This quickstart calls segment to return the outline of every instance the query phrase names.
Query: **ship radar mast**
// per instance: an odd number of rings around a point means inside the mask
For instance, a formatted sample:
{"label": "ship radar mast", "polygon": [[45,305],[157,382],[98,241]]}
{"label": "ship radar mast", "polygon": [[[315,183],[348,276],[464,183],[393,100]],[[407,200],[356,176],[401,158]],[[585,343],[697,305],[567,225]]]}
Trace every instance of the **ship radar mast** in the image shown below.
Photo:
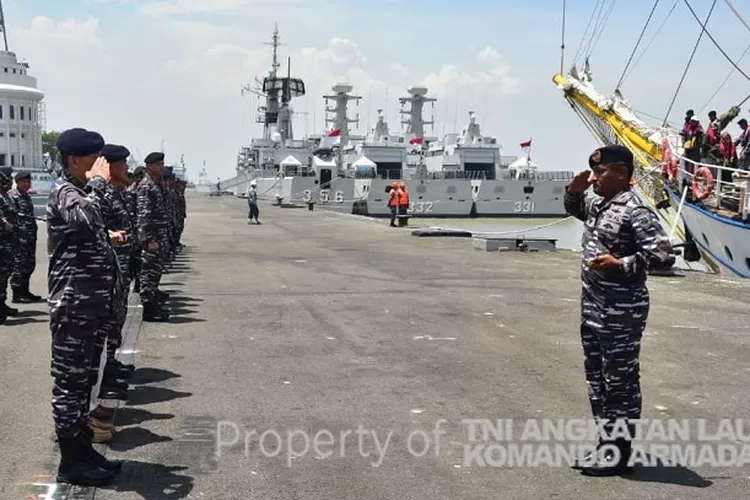
{"label": "ship radar mast", "polygon": [[378,120],[375,126],[374,133],[374,138],[377,143],[383,140],[387,140],[389,136],[389,127],[387,122],[385,122],[385,118],[383,114],[383,109],[377,109],[378,116]]}
{"label": "ship radar mast", "polygon": [[[410,95],[410,97],[403,97],[398,99],[402,107],[400,113],[408,117],[400,122],[408,126],[405,134],[420,138],[424,138],[424,126],[428,125],[432,126],[434,131],[434,119],[426,122],[423,117],[424,111],[424,104],[430,102],[434,104],[438,99],[425,96],[429,90],[425,87],[411,87],[406,90]],[[406,110],[404,108],[406,103],[410,104],[410,109]]]}
{"label": "ship radar mast", "polygon": [[[344,83],[340,83],[330,87],[335,94],[323,96],[326,102],[326,106],[325,110],[327,115],[326,120],[326,124],[331,123],[334,129],[339,129],[341,132],[341,149],[347,144],[350,138],[350,133],[349,124],[354,123],[359,124],[359,115],[358,111],[355,118],[352,119],[348,117],[348,105],[349,101],[354,101],[358,104],[362,97],[350,94],[353,89],[352,85]],[[329,100],[334,100],[335,106],[329,106]]]}
{"label": "ship radar mast", "polygon": [[287,76],[283,77],[278,76],[278,70],[280,66],[278,59],[278,47],[282,45],[279,36],[278,25],[275,26],[271,42],[264,42],[272,47],[272,64],[268,75],[261,82],[257,77],[253,85],[249,84],[241,88],[242,94],[248,91],[265,99],[265,105],[257,107],[258,114],[255,122],[263,125],[263,140],[271,141],[278,136],[284,142],[294,139],[292,125],[292,116],[293,112],[290,105],[292,98],[305,96],[305,82],[301,79],[291,77],[291,61],[288,59]]}

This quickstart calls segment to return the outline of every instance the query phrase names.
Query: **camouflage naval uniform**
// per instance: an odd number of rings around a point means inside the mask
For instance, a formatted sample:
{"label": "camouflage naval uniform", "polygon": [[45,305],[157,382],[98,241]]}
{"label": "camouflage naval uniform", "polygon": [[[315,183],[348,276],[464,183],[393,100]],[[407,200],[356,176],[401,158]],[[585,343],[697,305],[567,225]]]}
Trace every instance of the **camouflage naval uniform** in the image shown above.
{"label": "camouflage naval uniform", "polygon": [[[17,227],[18,217],[15,206],[8,193],[12,185],[12,168],[3,166],[0,170],[0,324],[4,323],[8,316],[16,315],[18,310],[10,307],[6,304],[8,284],[12,270],[17,242]],[[14,227],[10,231],[6,229],[6,223]]]}
{"label": "camouflage naval uniform", "polygon": [[137,216],[138,212],[137,195],[138,186],[146,170],[142,167],[138,167],[133,171],[134,181],[124,192],[127,208],[134,226],[135,233],[132,242],[131,263],[130,267],[131,271],[131,279],[134,283],[133,289],[134,293],[140,293],[140,280],[141,258],[142,249],[140,241],[137,236]]}
{"label": "camouflage naval uniform", "polygon": [[[126,200],[123,194],[124,190],[109,183],[102,186],[97,186],[94,190],[106,229],[113,232],[122,231],[126,234],[126,243],[114,247],[120,278],[115,289],[112,317],[97,332],[93,360],[90,373],[93,386],[97,383],[101,354],[106,345],[106,364],[99,397],[106,399],[124,399],[127,386],[124,382],[122,365],[117,362],[115,355],[122,342],[122,330],[127,316],[128,294],[130,282],[130,264],[135,226],[127,209]],[[102,156],[110,162],[127,159],[131,152],[122,146],[107,144],[102,150]]]}
{"label": "camouflage naval uniform", "polygon": [[[79,485],[94,486],[105,484],[115,475],[121,464],[107,460],[93,449],[91,442],[92,434],[88,419],[91,385],[88,372],[92,362],[95,334],[113,315],[113,292],[117,277],[116,257],[109,244],[108,236],[96,197],[92,190],[104,190],[105,180],[100,177],[93,178],[84,185],[65,168],[49,198],[46,217],[49,262],[48,273],[50,325],[52,336],[52,352],[51,373],[54,379],[52,393],[52,412],[61,455],[57,481]],[[87,159],[100,151],[105,143],[99,134],[81,129],[71,129],[62,133],[57,142],[65,163],[70,156]]]}
{"label": "camouflage naval uniform", "polygon": [[[34,302],[42,298],[30,293],[30,279],[36,267],[36,252],[38,227],[35,214],[33,201],[30,195],[15,189],[9,193],[18,213],[17,244],[12,274],[10,279],[14,302]],[[31,178],[30,172],[17,172],[16,181]]]}
{"label": "camouflage naval uniform", "polygon": [[[142,256],[140,278],[140,295],[144,308],[144,320],[149,321],[165,319],[166,313],[158,301],[165,295],[158,290],[168,249],[167,242],[167,220],[166,203],[163,188],[148,173],[138,186],[137,195],[137,213],[138,236],[142,249]],[[146,165],[163,161],[163,153],[152,153],[146,159]],[[156,242],[159,246],[158,250],[152,251],[148,247],[151,242]]]}
{"label": "camouflage naval uniform", "polygon": [[[640,201],[634,192],[628,189],[607,200],[600,196],[586,198],[584,194],[565,192],[564,203],[566,211],[585,223],[582,237],[583,257],[581,275],[582,284],[580,333],[584,356],[584,367],[591,409],[594,417],[605,422],[605,428],[613,429],[615,422],[640,419],[642,402],[640,385],[639,358],[641,341],[650,309],[650,299],[646,284],[648,269],[671,267],[675,261],[673,249],[654,212]],[[604,270],[590,268],[590,260],[607,253],[619,259],[621,264],[618,268]],[[620,155],[620,147],[609,146]]]}
{"label": "camouflage naval uniform", "polygon": [[187,216],[186,211],[186,201],[184,191],[185,185],[183,181],[179,181],[179,187],[177,192],[178,196],[178,219],[177,238],[177,242],[178,246],[182,246],[181,241],[182,234],[184,230],[185,224],[185,220]]}

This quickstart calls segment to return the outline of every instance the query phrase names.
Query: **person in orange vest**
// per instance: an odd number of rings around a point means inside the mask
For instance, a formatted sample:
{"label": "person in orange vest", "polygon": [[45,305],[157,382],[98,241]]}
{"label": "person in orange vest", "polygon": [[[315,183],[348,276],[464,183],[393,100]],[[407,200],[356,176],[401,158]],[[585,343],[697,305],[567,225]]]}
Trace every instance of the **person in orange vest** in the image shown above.
{"label": "person in orange vest", "polygon": [[391,185],[389,190],[389,194],[388,207],[390,208],[391,214],[390,227],[396,227],[395,221],[398,213],[399,202],[401,197],[401,193],[397,182],[394,181]]}
{"label": "person in orange vest", "polygon": [[400,182],[398,187],[401,195],[399,201],[399,226],[404,226],[408,225],[408,210],[410,203],[409,192],[405,182]]}

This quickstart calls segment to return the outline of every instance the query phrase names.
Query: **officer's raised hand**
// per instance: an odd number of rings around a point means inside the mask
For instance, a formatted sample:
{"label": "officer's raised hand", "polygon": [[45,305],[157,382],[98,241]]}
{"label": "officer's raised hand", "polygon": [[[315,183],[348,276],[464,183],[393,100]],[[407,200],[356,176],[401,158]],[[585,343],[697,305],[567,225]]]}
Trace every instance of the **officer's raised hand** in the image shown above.
{"label": "officer's raised hand", "polygon": [[103,178],[105,182],[109,182],[111,179],[110,166],[108,162],[101,156],[97,158],[94,164],[90,170],[86,172],[86,176],[88,180],[90,180],[98,176]]}
{"label": "officer's raised hand", "polygon": [[580,172],[574,177],[567,187],[568,192],[572,194],[582,194],[590,187],[592,183],[590,179],[591,175],[591,170],[586,169]]}

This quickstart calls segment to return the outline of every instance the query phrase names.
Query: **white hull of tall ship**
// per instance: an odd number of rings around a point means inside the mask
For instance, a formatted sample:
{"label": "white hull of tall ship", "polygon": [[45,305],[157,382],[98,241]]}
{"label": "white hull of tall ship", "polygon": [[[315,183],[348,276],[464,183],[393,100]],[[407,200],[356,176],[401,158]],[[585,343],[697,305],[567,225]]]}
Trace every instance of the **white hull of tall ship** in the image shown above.
{"label": "white hull of tall ship", "polygon": [[[731,276],[745,278],[750,278],[750,225],[744,223],[719,216],[695,204],[687,202],[682,206],[681,217],[683,222],[692,235],[694,242],[700,249],[711,257],[720,268],[722,273]],[[672,205],[678,208],[680,201],[680,194],[669,188]]]}

